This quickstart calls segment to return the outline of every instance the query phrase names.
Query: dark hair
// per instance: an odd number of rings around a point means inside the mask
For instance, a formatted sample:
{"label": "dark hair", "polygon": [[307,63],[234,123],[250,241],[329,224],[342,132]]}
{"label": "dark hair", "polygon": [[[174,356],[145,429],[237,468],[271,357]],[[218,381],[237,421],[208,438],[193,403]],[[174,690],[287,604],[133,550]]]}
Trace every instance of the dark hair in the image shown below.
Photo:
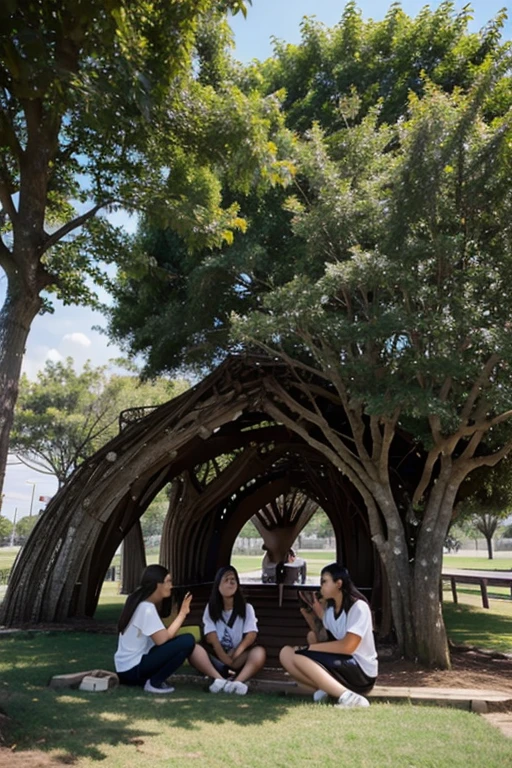
{"label": "dark hair", "polygon": [[[368,604],[366,597],[356,588],[346,567],[336,562],[323,567],[321,571],[321,576],[325,573],[329,573],[334,581],[341,580],[342,584],[341,590],[342,594],[342,611],[347,612],[357,600],[362,600]],[[328,603],[332,605],[333,601],[329,599]]]}
{"label": "dark hair", "polygon": [[233,573],[237,582],[238,587],[233,597],[233,612],[232,616],[236,617],[239,616],[244,620],[246,615],[246,602],[240,586],[239,576],[237,571],[232,565],[221,567],[217,572],[214,581],[208,604],[209,613],[213,622],[220,621],[224,607],[223,598],[220,593],[219,588],[220,583],[224,575],[229,572]]}
{"label": "dark hair", "polygon": [[296,554],[293,548],[289,548],[287,552],[287,558],[291,557],[295,558],[296,556]]}
{"label": "dark hair", "polygon": [[[163,583],[169,573],[168,569],[160,565],[154,564],[145,568],[142,574],[140,584],[133,593],[128,596],[118,622],[118,630],[121,634],[127,628],[136,609],[140,603],[148,598],[156,589],[159,583]],[[170,615],[171,605],[171,597],[162,601],[162,605],[158,611],[160,616],[163,617]]]}

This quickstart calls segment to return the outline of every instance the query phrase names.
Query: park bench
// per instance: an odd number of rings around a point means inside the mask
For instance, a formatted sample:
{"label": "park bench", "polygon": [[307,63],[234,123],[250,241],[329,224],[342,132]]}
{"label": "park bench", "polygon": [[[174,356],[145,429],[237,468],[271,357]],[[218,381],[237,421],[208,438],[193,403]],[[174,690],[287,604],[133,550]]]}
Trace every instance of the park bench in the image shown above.
{"label": "park bench", "polygon": [[508,571],[483,571],[471,570],[443,569],[442,576],[442,580],[450,580],[453,599],[454,603],[458,603],[456,584],[473,584],[481,586],[480,587],[483,608],[489,608],[489,602],[487,586],[509,587],[512,596],[512,572]]}

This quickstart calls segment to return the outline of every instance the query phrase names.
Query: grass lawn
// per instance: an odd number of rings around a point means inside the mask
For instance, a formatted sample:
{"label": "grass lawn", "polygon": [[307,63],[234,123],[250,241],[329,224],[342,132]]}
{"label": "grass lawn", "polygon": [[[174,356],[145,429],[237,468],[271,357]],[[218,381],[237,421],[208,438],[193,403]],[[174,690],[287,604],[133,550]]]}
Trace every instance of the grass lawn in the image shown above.
{"label": "grass lawn", "polygon": [[0,639],[0,706],[16,721],[10,740],[15,742],[18,750],[31,748],[50,753],[64,763],[71,763],[77,768],[91,768],[99,762],[106,768],[156,768],[205,765],[209,768],[287,766],[348,766],[352,768],[481,768],[511,768],[512,760],[511,742],[477,715],[453,709],[400,705],[374,704],[367,710],[343,711],[298,699],[259,694],[245,697],[216,696],[181,683],[174,694],[160,698],[145,694],[139,689],[122,688],[104,693],[50,690],[46,685],[51,675],[96,667],[111,668],[115,637],[80,633],[21,633]]}
{"label": "grass lawn", "polygon": [[[48,679],[55,674],[98,668],[112,669],[116,638],[112,635],[71,632],[38,632],[0,636],[0,708],[7,712],[15,724],[8,743],[16,743],[16,750],[33,749],[49,753],[64,764],[71,763],[77,768],[91,768],[101,761],[103,768],[156,768],[205,765],[209,768],[287,766],[347,766],[351,768],[478,768],[512,768],[512,742],[475,714],[453,709],[404,705],[372,704],[369,710],[343,711],[291,697],[257,694],[244,698],[210,694],[191,685],[180,684],[170,697],[155,698],[137,689],[123,688],[99,694],[76,691],[58,692],[47,688]],[[455,641],[505,651],[512,651],[512,601],[491,601],[491,611],[480,608],[479,596],[461,595],[461,600],[474,600],[474,604],[453,605],[448,589],[443,608],[449,636]],[[96,616],[100,621],[115,622],[126,597],[118,594],[118,582],[105,582]],[[332,553],[308,553],[308,563],[320,563],[326,554],[331,562]]]}
{"label": "grass lawn", "polygon": [[462,569],[485,570],[493,571],[496,570],[512,570],[512,555],[507,552],[500,553],[492,561],[485,557],[458,555],[444,555],[443,560],[443,566],[447,569]]}
{"label": "grass lawn", "polygon": [[[512,600],[491,600],[491,609],[484,609],[481,605],[480,595],[473,597],[465,596],[463,601],[456,605],[445,597],[443,604],[443,614],[448,635],[453,642],[506,653],[512,653]],[[474,600],[474,604],[468,603],[470,599]]]}

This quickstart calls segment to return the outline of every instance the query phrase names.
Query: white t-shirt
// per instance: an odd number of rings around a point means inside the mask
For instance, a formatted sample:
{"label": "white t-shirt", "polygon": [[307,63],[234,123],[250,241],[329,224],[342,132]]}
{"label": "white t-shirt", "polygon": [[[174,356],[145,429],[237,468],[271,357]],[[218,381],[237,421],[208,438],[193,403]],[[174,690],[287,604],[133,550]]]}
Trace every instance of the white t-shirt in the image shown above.
{"label": "white t-shirt", "polygon": [[153,603],[143,600],[137,607],[124,633],[119,634],[118,647],[114,657],[116,672],[123,672],[128,671],[140,663],[141,659],[154,645],[151,635],[165,627]]}
{"label": "white t-shirt", "polygon": [[222,611],[222,618],[215,622],[211,619],[208,604],[203,612],[203,627],[205,636],[212,632],[216,632],[224,651],[228,652],[236,648],[242,642],[243,636],[249,632],[258,632],[257,621],[253,607],[247,603],[245,621],[237,615],[232,627],[228,626],[232,611]]}
{"label": "white t-shirt", "polygon": [[343,639],[349,631],[362,639],[355,652],[351,654],[366,675],[372,678],[377,677],[378,671],[378,661],[372,629],[372,620],[370,608],[367,603],[362,600],[356,600],[347,613],[343,610],[336,619],[333,606],[328,607],[325,611],[323,619],[323,626],[338,640]]}

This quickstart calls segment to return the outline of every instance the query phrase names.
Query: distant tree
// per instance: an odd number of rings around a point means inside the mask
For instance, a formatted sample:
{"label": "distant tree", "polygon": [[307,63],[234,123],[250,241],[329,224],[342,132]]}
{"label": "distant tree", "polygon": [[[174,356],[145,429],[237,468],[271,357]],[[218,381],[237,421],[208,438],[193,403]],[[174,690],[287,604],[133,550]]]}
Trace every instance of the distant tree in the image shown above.
{"label": "distant tree", "polygon": [[38,520],[38,515],[33,515],[31,516],[26,516],[21,518],[16,521],[15,532],[15,542],[19,545],[23,545],[29,537]]}
{"label": "distant tree", "polygon": [[240,531],[238,535],[244,538],[251,538],[260,539],[261,535],[255,526],[251,519],[245,524]]}
{"label": "distant tree", "polygon": [[144,539],[154,536],[158,536],[162,534],[162,530],[169,506],[169,492],[168,487],[162,489],[148,507],[141,519],[141,526]]}
{"label": "distant tree", "polygon": [[301,536],[310,536],[314,534],[319,538],[330,538],[334,536],[334,533],[331,521],[327,515],[323,510],[318,509],[310,520],[301,532]]}
{"label": "distant tree", "polygon": [[9,543],[12,530],[12,522],[4,516],[0,516],[0,543],[4,545]]}
{"label": "distant tree", "polygon": [[493,560],[493,545],[492,541],[501,520],[506,519],[512,512],[512,461],[508,457],[495,467],[489,468],[482,468],[473,472],[461,486],[461,493],[462,499],[455,508],[455,522],[483,535],[487,542],[488,558]]}
{"label": "distant tree", "polygon": [[37,471],[56,476],[60,487],[77,467],[119,431],[118,419],[120,411],[132,407],[157,405],[169,400],[186,389],[188,385],[185,381],[171,381],[161,378],[153,383],[142,383],[134,376],[107,375],[106,367],[92,367],[88,361],[80,373],[76,373],[72,358],[67,358],[65,363],[48,361],[34,382],[22,376],[11,439],[10,450],[26,464]]}

